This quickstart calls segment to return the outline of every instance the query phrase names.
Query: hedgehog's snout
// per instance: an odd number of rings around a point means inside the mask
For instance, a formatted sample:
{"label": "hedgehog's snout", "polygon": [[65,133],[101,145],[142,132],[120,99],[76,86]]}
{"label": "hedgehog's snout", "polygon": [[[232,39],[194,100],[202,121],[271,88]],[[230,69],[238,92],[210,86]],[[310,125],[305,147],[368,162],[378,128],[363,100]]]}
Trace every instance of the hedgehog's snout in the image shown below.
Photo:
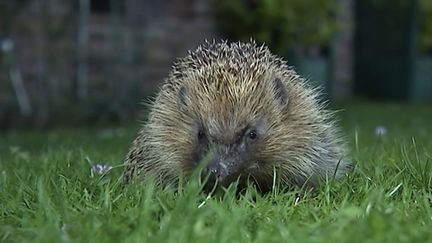
{"label": "hedgehog's snout", "polygon": [[255,128],[251,129],[243,129],[232,137],[228,136],[226,138],[208,139],[200,132],[198,135],[200,141],[198,153],[198,158],[203,158],[198,161],[205,162],[202,175],[206,182],[206,186],[212,187],[215,186],[220,186],[224,187],[235,181],[244,174],[248,174],[244,171],[249,167],[250,161],[252,161],[254,152],[252,147],[256,142],[258,136]]}
{"label": "hedgehog's snout", "polygon": [[226,166],[224,162],[222,161],[216,160],[212,160],[207,166],[205,170],[206,175],[210,176],[209,177],[209,183],[214,184],[214,183],[218,183],[219,184],[223,182],[228,175],[228,171]]}
{"label": "hedgehog's snout", "polygon": [[230,149],[225,146],[220,146],[212,155],[210,159],[207,163],[204,169],[204,176],[206,176],[208,186],[213,186],[216,184],[219,186],[228,186],[241,172],[241,167],[242,163],[238,153],[234,152]]}
{"label": "hedgehog's snout", "polygon": [[223,151],[226,153],[221,153],[220,149],[214,152],[212,158],[208,161],[206,166],[204,170],[206,176],[208,176],[208,183],[213,184],[217,183],[219,185],[224,185],[230,182],[228,182],[228,178],[233,174],[233,164],[231,161],[232,159],[228,151]]}

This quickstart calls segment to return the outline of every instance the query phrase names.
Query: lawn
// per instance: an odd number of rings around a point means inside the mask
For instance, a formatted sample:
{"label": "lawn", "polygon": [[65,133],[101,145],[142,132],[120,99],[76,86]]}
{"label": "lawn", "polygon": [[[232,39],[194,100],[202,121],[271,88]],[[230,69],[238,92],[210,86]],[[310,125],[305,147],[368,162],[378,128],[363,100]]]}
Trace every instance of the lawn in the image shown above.
{"label": "lawn", "polygon": [[[0,134],[0,242],[235,242],[432,242],[432,236],[432,114],[432,107],[395,104],[375,104],[361,102],[348,105],[338,105],[340,122],[352,150],[351,154],[356,164],[354,172],[343,180],[322,185],[314,195],[301,192],[275,192],[265,195],[257,195],[252,188],[239,198],[230,190],[220,197],[209,197],[201,193],[195,184],[188,185],[177,193],[156,187],[150,182],[136,183],[125,187],[117,181],[122,169],[119,165],[138,128],[138,124],[106,127],[58,128],[46,131],[34,131],[14,130]],[[104,176],[90,171],[93,164],[106,164],[114,167]]]}

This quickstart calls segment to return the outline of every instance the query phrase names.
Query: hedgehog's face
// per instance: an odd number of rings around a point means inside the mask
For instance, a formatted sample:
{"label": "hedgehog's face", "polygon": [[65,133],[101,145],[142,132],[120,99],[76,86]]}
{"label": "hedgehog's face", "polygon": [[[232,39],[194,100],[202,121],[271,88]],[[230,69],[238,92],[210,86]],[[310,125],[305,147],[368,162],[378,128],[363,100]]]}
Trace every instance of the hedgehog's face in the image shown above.
{"label": "hedgehog's face", "polygon": [[[216,183],[225,187],[239,178],[242,183],[245,179],[260,180],[259,171],[264,171],[260,168],[269,164],[263,153],[270,139],[269,129],[280,116],[275,113],[280,113],[287,105],[288,98],[285,86],[279,78],[271,78],[264,76],[248,87],[243,87],[246,83],[238,82],[220,81],[216,84],[210,83],[200,85],[194,85],[194,90],[185,86],[179,90],[179,98],[180,112],[185,113],[185,119],[189,119],[190,128],[186,129],[193,132],[188,134],[191,147],[190,155],[188,161],[183,161],[186,165],[185,167],[193,169],[199,167],[203,167],[205,176],[209,175],[209,185]],[[207,95],[200,95],[205,91]]]}
{"label": "hedgehog's face", "polygon": [[[261,160],[259,151],[264,144],[266,128],[265,121],[260,121],[244,125],[233,127],[225,127],[226,132],[222,133],[215,127],[211,128],[202,126],[197,130],[195,141],[195,147],[193,153],[193,160],[196,166],[204,166],[204,171],[203,176],[209,175],[209,184],[212,185],[216,182],[224,187],[237,179],[244,179],[248,176],[253,176],[253,171],[259,167],[264,161]],[[214,125],[224,127],[223,123]]]}

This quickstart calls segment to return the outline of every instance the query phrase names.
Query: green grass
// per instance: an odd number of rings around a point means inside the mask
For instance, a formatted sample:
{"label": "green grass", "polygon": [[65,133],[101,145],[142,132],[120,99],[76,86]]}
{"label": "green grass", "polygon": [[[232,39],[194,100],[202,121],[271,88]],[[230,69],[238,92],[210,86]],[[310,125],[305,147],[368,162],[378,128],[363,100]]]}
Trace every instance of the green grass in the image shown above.
{"label": "green grass", "polygon": [[[234,242],[432,242],[432,139],[432,108],[427,106],[355,103],[344,107],[340,114],[341,124],[352,149],[352,156],[357,164],[353,173],[343,180],[322,185],[314,196],[293,192],[282,193],[276,192],[264,196],[256,195],[252,189],[237,199],[231,190],[221,197],[206,198],[193,183],[178,193],[154,187],[151,182],[138,183],[125,187],[117,183],[122,167],[116,167],[104,176],[90,173],[91,165],[97,163],[119,165],[139,126],[100,128],[67,128],[44,131],[10,131],[0,135],[0,242]],[[374,129],[378,124],[387,127],[387,135],[380,137],[374,135]]]}

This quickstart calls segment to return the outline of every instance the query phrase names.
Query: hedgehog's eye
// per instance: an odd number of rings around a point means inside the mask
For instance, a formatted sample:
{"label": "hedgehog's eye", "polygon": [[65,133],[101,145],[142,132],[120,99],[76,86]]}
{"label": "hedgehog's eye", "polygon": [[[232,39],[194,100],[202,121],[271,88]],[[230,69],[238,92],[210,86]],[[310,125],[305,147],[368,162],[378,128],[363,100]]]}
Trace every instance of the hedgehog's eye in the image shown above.
{"label": "hedgehog's eye", "polygon": [[255,130],[251,130],[248,134],[248,136],[251,140],[255,140],[257,138],[257,134]]}
{"label": "hedgehog's eye", "polygon": [[203,131],[201,130],[199,131],[197,136],[199,140],[201,140],[205,138],[205,135]]}

